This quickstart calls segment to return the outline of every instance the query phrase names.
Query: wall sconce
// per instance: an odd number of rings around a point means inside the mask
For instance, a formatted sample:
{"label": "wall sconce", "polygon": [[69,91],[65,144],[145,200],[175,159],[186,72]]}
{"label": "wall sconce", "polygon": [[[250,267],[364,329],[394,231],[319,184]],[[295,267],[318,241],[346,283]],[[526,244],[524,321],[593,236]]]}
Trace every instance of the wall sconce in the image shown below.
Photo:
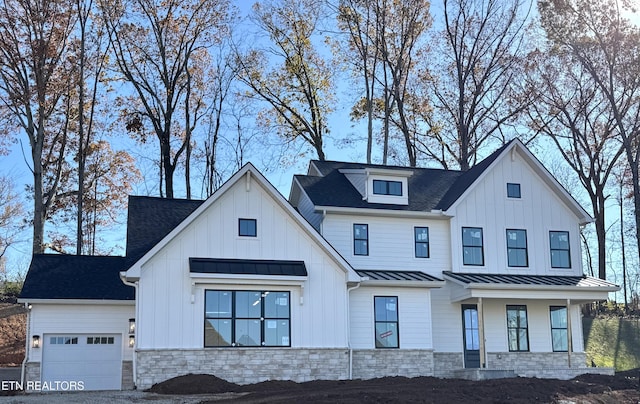
{"label": "wall sconce", "polygon": [[135,334],[135,320],[134,318],[130,318],[129,321],[129,334]]}
{"label": "wall sconce", "polygon": [[32,347],[35,348],[40,348],[40,336],[38,335],[33,335],[32,338]]}
{"label": "wall sconce", "polygon": [[133,335],[129,335],[129,348],[133,348],[135,345],[135,336]]}

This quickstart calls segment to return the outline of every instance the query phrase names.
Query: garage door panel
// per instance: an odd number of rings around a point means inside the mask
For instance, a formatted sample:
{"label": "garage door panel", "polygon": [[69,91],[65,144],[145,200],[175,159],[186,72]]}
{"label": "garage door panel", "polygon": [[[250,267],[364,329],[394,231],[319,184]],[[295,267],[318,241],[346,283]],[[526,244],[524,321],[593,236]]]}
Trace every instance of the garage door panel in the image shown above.
{"label": "garage door panel", "polygon": [[121,386],[122,358],[122,337],[118,335],[98,335],[77,334],[73,335],[45,335],[43,351],[42,374],[42,381],[52,382],[57,381],[68,381],[83,382],[85,390],[119,390]]}

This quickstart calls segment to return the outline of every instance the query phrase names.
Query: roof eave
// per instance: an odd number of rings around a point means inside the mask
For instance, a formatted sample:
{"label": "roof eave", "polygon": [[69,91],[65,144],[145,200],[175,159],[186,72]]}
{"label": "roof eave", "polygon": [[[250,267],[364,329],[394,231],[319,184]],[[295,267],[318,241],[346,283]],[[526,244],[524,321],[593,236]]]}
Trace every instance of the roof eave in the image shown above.
{"label": "roof eave", "polygon": [[407,281],[385,280],[361,280],[361,287],[398,287],[421,288],[441,288],[446,285],[446,281]]}
{"label": "roof eave", "polygon": [[450,219],[452,216],[441,210],[421,211],[386,209],[360,208],[319,205],[315,205],[314,208],[315,212],[320,213],[330,213],[350,215],[357,214],[376,216],[406,217],[409,218],[414,217],[421,218],[444,219]]}

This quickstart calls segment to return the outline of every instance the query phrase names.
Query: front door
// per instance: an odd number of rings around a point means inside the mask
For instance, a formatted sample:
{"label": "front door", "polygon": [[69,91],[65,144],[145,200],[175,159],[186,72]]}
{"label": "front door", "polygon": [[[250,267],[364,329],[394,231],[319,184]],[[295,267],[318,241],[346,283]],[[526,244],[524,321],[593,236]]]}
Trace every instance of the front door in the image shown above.
{"label": "front door", "polygon": [[480,368],[480,363],[479,339],[478,316],[478,312],[477,305],[462,305],[464,351],[464,358],[465,368]]}

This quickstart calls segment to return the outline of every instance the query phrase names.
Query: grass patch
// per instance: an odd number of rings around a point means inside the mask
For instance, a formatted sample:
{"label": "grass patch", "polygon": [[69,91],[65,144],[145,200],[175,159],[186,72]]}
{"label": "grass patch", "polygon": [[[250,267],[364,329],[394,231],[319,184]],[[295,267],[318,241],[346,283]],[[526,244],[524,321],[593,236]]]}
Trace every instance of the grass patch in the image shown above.
{"label": "grass patch", "polygon": [[608,317],[591,318],[585,317],[583,321],[584,338],[588,364],[594,363],[597,367],[612,367],[619,371],[640,368],[640,318],[630,318]]}

